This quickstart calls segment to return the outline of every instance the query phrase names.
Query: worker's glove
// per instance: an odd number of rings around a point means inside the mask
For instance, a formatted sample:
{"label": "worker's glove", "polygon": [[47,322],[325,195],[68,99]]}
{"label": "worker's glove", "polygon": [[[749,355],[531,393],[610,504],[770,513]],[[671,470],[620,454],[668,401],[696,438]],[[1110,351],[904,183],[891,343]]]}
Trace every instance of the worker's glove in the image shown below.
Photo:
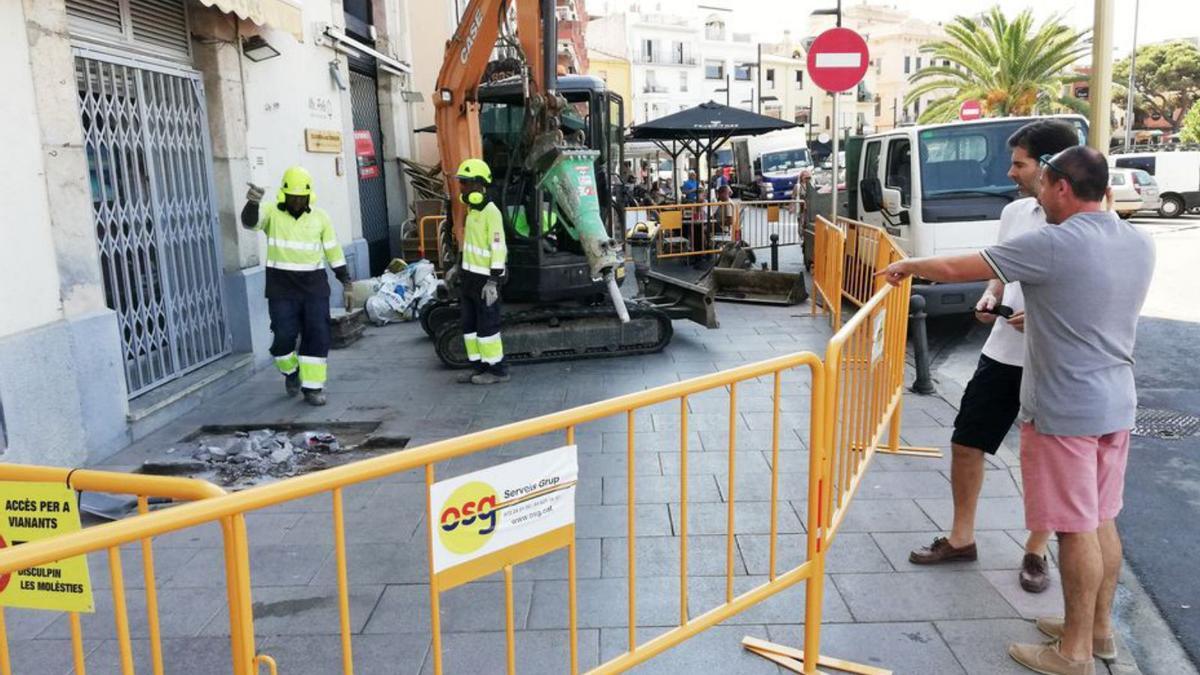
{"label": "worker's glove", "polygon": [[499,297],[499,292],[497,283],[495,279],[489,279],[483,287],[482,294],[482,298],[486,306],[490,307],[498,301]]}
{"label": "worker's glove", "polygon": [[345,310],[350,313],[354,306],[353,287],[353,282],[348,280],[343,282],[343,298]]}
{"label": "worker's glove", "polygon": [[247,183],[248,187],[246,195],[247,202],[260,203],[265,194],[265,189],[252,183]]}

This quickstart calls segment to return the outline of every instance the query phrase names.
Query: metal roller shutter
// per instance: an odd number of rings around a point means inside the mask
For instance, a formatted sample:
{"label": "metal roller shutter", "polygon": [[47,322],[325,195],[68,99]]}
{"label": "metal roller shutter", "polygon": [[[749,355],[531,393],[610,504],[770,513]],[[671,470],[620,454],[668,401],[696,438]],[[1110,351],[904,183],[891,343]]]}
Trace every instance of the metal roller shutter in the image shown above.
{"label": "metal roller shutter", "polygon": [[66,8],[72,32],[84,38],[90,37],[125,46],[133,46],[154,54],[186,59],[190,56],[190,37],[184,0],[66,0]]}

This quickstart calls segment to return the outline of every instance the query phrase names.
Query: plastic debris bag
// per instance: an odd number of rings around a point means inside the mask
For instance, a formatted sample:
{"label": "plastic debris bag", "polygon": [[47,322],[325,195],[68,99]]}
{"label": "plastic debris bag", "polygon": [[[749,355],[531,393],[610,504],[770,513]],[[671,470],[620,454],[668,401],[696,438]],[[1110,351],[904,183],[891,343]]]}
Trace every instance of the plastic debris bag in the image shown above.
{"label": "plastic debris bag", "polygon": [[429,261],[421,260],[405,267],[396,273],[386,272],[377,279],[377,285],[374,294],[366,300],[365,307],[369,319],[376,325],[380,326],[399,321],[410,321],[416,318],[420,309],[435,297],[438,281],[435,269]]}

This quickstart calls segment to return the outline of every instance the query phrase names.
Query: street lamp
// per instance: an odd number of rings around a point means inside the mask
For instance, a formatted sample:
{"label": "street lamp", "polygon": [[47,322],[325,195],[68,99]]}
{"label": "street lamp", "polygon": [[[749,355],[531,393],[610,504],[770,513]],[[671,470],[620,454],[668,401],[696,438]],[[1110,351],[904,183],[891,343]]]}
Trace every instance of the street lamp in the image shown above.
{"label": "street lamp", "polygon": [[823,9],[813,10],[810,14],[810,16],[832,15],[836,16],[836,27],[842,27],[842,10],[841,8],[842,4],[841,0],[837,0],[837,5],[836,9]]}

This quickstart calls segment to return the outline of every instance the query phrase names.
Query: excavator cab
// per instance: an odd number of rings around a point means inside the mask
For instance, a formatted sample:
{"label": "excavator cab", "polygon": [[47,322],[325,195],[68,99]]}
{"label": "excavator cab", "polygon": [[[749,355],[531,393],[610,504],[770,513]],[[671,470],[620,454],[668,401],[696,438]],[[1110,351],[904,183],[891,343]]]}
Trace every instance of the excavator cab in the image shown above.
{"label": "excavator cab", "polygon": [[[549,192],[538,188],[540,176],[527,169],[526,106],[525,89],[518,77],[482,85],[478,91],[483,154],[494,174],[490,195],[504,216],[509,257],[509,280],[504,289],[505,299],[517,302],[550,302],[594,296],[599,299],[605,295],[605,281],[593,278],[574,221]],[[594,162],[595,186],[604,228],[610,235],[623,219],[616,207],[610,177],[620,165],[623,145],[620,97],[607,91],[602,80],[590,76],[574,75],[558,77],[558,92],[568,103],[560,117],[562,135],[567,147],[598,151]],[[624,267],[616,269],[617,283],[624,279]],[[614,99],[618,120],[611,120]]]}

